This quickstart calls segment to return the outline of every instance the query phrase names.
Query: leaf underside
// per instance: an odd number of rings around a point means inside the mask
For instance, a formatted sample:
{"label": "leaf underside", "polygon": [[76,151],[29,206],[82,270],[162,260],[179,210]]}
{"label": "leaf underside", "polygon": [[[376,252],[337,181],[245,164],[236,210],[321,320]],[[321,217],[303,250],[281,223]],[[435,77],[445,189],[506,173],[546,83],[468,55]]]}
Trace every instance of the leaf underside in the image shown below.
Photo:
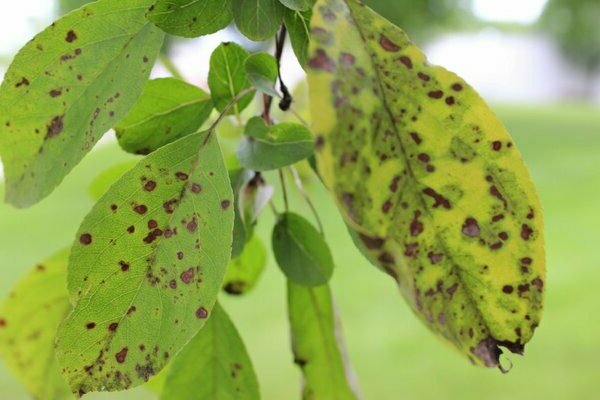
{"label": "leaf underside", "polygon": [[0,149],[4,164],[7,183],[7,201],[18,207],[27,207],[47,196],[98,141],[105,132],[121,120],[140,95],[162,43],[164,34],[146,20],[145,14],[152,0],[103,0],[74,11],[56,22],[38,35],[19,52],[7,72],[0,91],[0,108],[2,112],[0,127]]}
{"label": "leaf underside", "polygon": [[104,390],[109,391],[124,390],[142,383],[160,371],[164,366],[203,326],[211,311],[222,283],[231,249],[233,222],[233,197],[228,176],[215,135],[205,132],[190,135],[158,150],[147,157],[112,186],[83,221],[72,249],[68,276],[69,292],[75,308],[59,330],[57,345],[58,360],[73,391],[77,394]]}
{"label": "leaf underside", "polygon": [[497,367],[501,344],[518,353],[531,338],[541,318],[545,267],[541,208],[535,188],[521,157],[506,129],[475,91],[455,74],[427,63],[424,54],[412,44],[404,32],[359,2],[352,0],[320,0],[315,4],[309,61],[309,80],[319,169],[363,252],[374,264],[394,277],[408,303],[429,328],[449,341],[475,364]]}

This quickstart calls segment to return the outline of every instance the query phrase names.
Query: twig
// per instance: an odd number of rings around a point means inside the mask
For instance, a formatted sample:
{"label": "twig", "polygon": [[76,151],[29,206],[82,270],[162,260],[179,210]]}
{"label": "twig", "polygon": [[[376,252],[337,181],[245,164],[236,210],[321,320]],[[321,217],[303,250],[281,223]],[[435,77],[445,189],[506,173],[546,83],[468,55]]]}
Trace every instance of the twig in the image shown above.
{"label": "twig", "polygon": [[284,174],[283,173],[283,169],[279,169],[279,175],[281,183],[285,210],[287,213],[289,210],[289,204],[287,191]]}
{"label": "twig", "polygon": [[321,234],[324,235],[324,230],[323,225],[321,221],[315,206],[308,194],[304,188],[302,182],[298,173],[294,166],[290,166],[291,171],[294,179],[295,184],[311,210],[316,220]]}

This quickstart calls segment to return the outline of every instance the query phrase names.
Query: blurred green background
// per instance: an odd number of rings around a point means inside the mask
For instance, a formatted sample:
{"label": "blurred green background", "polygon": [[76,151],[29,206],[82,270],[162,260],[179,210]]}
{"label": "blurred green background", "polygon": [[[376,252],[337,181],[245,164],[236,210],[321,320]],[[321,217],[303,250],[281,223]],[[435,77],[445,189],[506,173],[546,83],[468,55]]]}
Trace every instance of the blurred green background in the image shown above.
{"label": "blurred green background", "polygon": [[[600,63],[600,2],[596,0],[551,0],[533,22],[523,23],[508,19],[492,21],[477,13],[476,0],[367,0],[384,15],[402,26],[424,46],[457,33],[477,35],[482,30],[492,29],[506,35],[542,35],[559,49],[566,71],[577,76],[576,91],[530,104],[518,97],[497,99],[492,91],[486,96],[496,100],[492,105],[515,138],[538,186],[545,212],[548,261],[547,295],[544,318],[524,357],[508,356],[514,367],[509,374],[474,367],[435,337],[414,317],[396,289],[394,282],[367,263],[354,247],[325,189],[314,179],[308,187],[326,227],[326,236],[333,250],[337,268],[332,284],[339,308],[349,354],[366,400],[425,399],[600,399],[600,293],[597,288],[600,277],[600,252],[595,248],[600,227],[600,112],[596,85]],[[88,193],[89,181],[107,168],[134,157],[125,154],[109,139],[85,159],[50,198],[29,210],[16,210],[0,204],[0,298],[4,298],[15,282],[40,260],[71,243],[80,222],[94,204]],[[254,291],[244,298],[223,297],[222,301],[236,323],[253,359],[265,400],[299,400],[300,373],[292,363],[285,302],[285,280],[271,257],[267,271]],[[0,363],[0,399],[27,399],[26,394]],[[124,394],[91,394],[90,399],[153,399],[153,395],[143,388]],[[273,221],[270,213],[264,213],[257,231],[268,244]],[[308,214],[300,197],[292,196],[292,209]],[[504,5],[525,5],[529,0],[508,1]],[[74,5],[82,0],[65,0],[63,6]],[[532,65],[542,74],[547,65]],[[478,53],[470,55],[473,63],[478,62]],[[17,43],[23,44],[28,38],[18,38]],[[39,0],[21,0],[40,5]],[[500,87],[510,82],[496,82]]]}

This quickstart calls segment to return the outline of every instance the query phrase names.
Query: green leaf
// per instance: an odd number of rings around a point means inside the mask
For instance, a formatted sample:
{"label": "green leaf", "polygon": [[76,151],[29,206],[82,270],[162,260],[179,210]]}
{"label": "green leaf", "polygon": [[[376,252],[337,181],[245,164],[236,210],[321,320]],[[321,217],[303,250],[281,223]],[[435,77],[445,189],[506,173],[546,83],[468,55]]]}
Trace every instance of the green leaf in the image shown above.
{"label": "green leaf", "polygon": [[148,14],[148,19],[166,32],[175,35],[190,38],[197,37],[214,33],[228,26],[233,21],[232,0],[157,0]]}
{"label": "green leaf", "polygon": [[[208,82],[215,107],[222,113],[229,103],[239,94],[251,86],[247,78],[245,71],[245,62],[249,55],[245,49],[235,43],[223,43],[211,54]],[[253,98],[254,94],[250,93],[242,98],[232,109],[230,113],[238,115],[249,105]]]}
{"label": "green leaf", "polygon": [[167,400],[228,400],[232,399],[247,400],[260,400],[258,382],[253,367],[241,337],[225,311],[217,304],[204,329],[198,333],[176,358],[165,383],[161,398]]}
{"label": "green leaf", "polygon": [[288,280],[288,305],[294,361],[302,370],[304,381],[302,399],[307,400],[333,399],[340,400],[357,399],[350,377],[352,373],[346,359],[345,351],[341,337],[341,331],[333,303],[331,292],[328,285],[313,288],[301,287]]}
{"label": "green leaf", "polygon": [[97,201],[105,194],[114,183],[137,164],[137,161],[132,160],[115,165],[99,174],[92,182],[88,190],[91,198]]}
{"label": "green leaf", "polygon": [[264,53],[257,53],[249,56],[245,63],[245,68],[248,80],[252,86],[266,94],[270,95],[274,97],[279,97],[279,95],[275,89],[275,84],[278,77],[279,69],[276,59],[271,55]]}
{"label": "green leaf", "polygon": [[458,76],[442,68],[429,65],[423,53],[411,42],[403,31],[355,0],[319,0],[315,7],[309,66],[309,79],[319,172],[332,192],[346,221],[361,239],[363,252],[381,268],[397,280],[400,290],[415,312],[429,328],[449,341],[475,364],[497,367],[502,345],[519,354],[531,337],[541,318],[545,271],[542,213],[539,200],[527,169],[511,137],[498,119],[476,92]]}
{"label": "green leaf", "polygon": [[239,257],[232,259],[228,265],[223,287],[224,291],[232,295],[242,295],[247,293],[254,288],[262,274],[266,266],[267,254],[265,247],[258,237],[255,234],[247,243]]}
{"label": "green leaf", "polygon": [[17,207],[30,206],[48,195],[86,154],[106,131],[121,120],[139,97],[163,41],[163,34],[145,19],[145,13],[152,0],[105,0],[92,3],[65,16],[38,35],[20,51],[7,72],[0,91],[0,107],[2,114],[0,121],[0,146],[7,182],[6,200]]}
{"label": "green leaf", "polygon": [[163,146],[191,133],[196,132],[209,117],[213,109],[213,104],[210,96],[197,87],[173,78],[154,79],[148,82],[140,99],[124,120],[115,127],[116,132],[119,143],[125,151],[135,154],[148,154]]}
{"label": "green leaf", "polygon": [[306,67],[310,33],[310,23],[312,15],[312,9],[302,12],[286,9],[284,16],[284,21],[287,28],[291,43],[296,56],[301,66],[305,68]]}
{"label": "green leaf", "polygon": [[0,310],[0,354],[5,364],[34,398],[48,400],[57,400],[70,398],[70,390],[61,376],[54,354],[54,344],[56,328],[71,308],[66,287],[66,270],[68,251],[62,251],[37,266],[18,283]]}
{"label": "green leaf", "polygon": [[231,250],[233,222],[233,194],[216,137],[211,131],[189,135],[160,149],[145,158],[110,188],[84,220],[77,234],[70,258],[68,281],[71,300],[76,307],[59,329],[57,344],[57,355],[61,368],[74,393],[123,390],[140,384],[159,372],[165,365],[203,326],[211,311],[222,284]]}
{"label": "green leaf", "polygon": [[245,182],[239,193],[239,207],[242,219],[246,226],[251,226],[256,223],[258,216],[272,198],[274,191],[274,186],[267,184],[262,175],[258,171],[253,177]]}
{"label": "green leaf", "polygon": [[314,5],[315,1],[316,0],[279,0],[281,3],[289,9],[299,11],[306,11],[310,9]]}
{"label": "green leaf", "polygon": [[256,41],[262,41],[270,38],[276,34],[281,24],[285,7],[277,0],[232,0],[234,18],[237,26],[241,33],[250,39]]}
{"label": "green leaf", "polygon": [[245,131],[246,138],[241,143],[237,153],[241,165],[250,170],[261,171],[273,170],[288,166],[307,158],[314,153],[314,145],[310,131],[302,125],[291,123],[284,123],[268,126],[261,117],[255,117],[248,121]]}
{"label": "green leaf", "polygon": [[334,264],[329,248],[323,236],[305,219],[299,215],[292,213],[286,213],[281,215],[273,231],[272,240],[273,252],[280,268],[289,279],[297,284],[305,286],[318,286],[327,283],[333,274]]}

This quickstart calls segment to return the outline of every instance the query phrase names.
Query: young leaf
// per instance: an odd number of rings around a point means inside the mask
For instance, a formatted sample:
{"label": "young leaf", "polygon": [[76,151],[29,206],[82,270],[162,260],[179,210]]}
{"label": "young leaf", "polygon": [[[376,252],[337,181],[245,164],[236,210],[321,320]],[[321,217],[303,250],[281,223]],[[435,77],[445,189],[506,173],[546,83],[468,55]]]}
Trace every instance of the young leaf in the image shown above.
{"label": "young leaf", "polygon": [[257,172],[253,177],[245,182],[239,193],[239,206],[242,219],[245,225],[250,226],[256,223],[258,216],[271,199],[274,192],[274,186],[267,184],[261,174]]}
{"label": "young leaf", "polygon": [[161,148],[144,159],[110,188],[83,221],[72,249],[68,276],[69,292],[75,308],[59,329],[57,344],[57,356],[62,370],[74,393],[123,390],[140,384],[160,371],[164,366],[203,326],[210,314],[223,280],[231,250],[233,222],[233,195],[216,136],[209,131],[190,135]]}
{"label": "young leaf", "polygon": [[281,24],[285,7],[277,0],[232,0],[234,18],[237,26],[241,33],[253,41],[262,41],[270,38],[275,35]]}
{"label": "young leaf", "polygon": [[70,398],[70,390],[61,375],[54,354],[54,342],[56,329],[71,308],[66,287],[66,270],[68,251],[63,251],[38,265],[18,283],[0,310],[0,354],[5,364],[15,375],[34,398],[49,400],[58,400]]}
{"label": "young leaf", "polygon": [[197,37],[214,33],[228,26],[233,21],[232,0],[156,0],[155,4],[148,14],[148,19],[166,32],[175,35],[190,38]]}
{"label": "young leaf", "polygon": [[275,85],[278,75],[279,68],[274,57],[265,53],[257,53],[248,57],[245,63],[245,68],[248,80],[255,88],[265,93],[274,97],[278,97],[279,95],[275,89]]}
{"label": "young leaf", "polygon": [[117,137],[121,146],[125,151],[135,154],[147,154],[186,135],[197,131],[210,115],[213,109],[213,104],[210,96],[197,87],[173,78],[154,79],[148,82],[139,101],[132,109],[124,120],[115,127]]}
{"label": "young leaf", "polygon": [[38,35],[19,52],[7,72],[0,91],[0,108],[2,112],[0,127],[0,145],[7,181],[6,200],[17,207],[27,207],[47,196],[85,155],[106,131],[121,120],[140,95],[162,43],[164,34],[145,19],[145,13],[152,0],[102,0],[83,7],[62,18]]}
{"label": "young leaf", "polygon": [[115,165],[99,174],[92,182],[88,190],[90,197],[97,201],[105,194],[114,183],[137,164],[137,161],[132,160]]}
{"label": "young leaf", "polygon": [[284,123],[268,126],[261,117],[255,117],[248,121],[245,131],[246,138],[241,143],[237,153],[241,165],[250,170],[263,171],[278,169],[295,163],[311,156],[314,151],[314,145],[310,131],[302,125],[293,123]]}
{"label": "young leaf", "polygon": [[258,382],[252,364],[241,337],[229,317],[220,305],[216,304],[205,328],[198,333],[176,358],[169,372],[162,392],[161,399],[170,400],[260,400]]}
{"label": "young leaf", "polygon": [[316,0],[278,0],[289,9],[297,11],[306,11],[310,9],[314,4]]}
{"label": "young leaf", "polygon": [[288,31],[292,47],[297,58],[301,66],[306,68],[308,50],[310,33],[310,23],[312,15],[312,9],[302,12],[286,9],[284,16],[284,21]]}
{"label": "young leaf", "polygon": [[346,220],[362,241],[362,249],[378,266],[396,279],[401,291],[416,313],[432,330],[448,340],[476,364],[497,367],[501,345],[520,354],[540,322],[545,274],[542,215],[539,200],[529,174],[513,141],[498,119],[474,90],[456,75],[442,68],[429,65],[423,53],[411,43],[403,31],[355,0],[319,0],[315,7],[309,65],[309,80],[320,173],[333,193]]}
{"label": "young leaf", "polygon": [[354,391],[349,378],[351,372],[346,362],[340,329],[334,307],[330,290],[328,285],[312,288],[297,285],[288,280],[288,309],[291,328],[292,347],[294,355],[294,361],[302,370],[304,381],[302,399],[307,400],[332,399],[343,400],[354,400],[358,398]]}
{"label": "young leaf", "polygon": [[[222,112],[233,99],[239,94],[251,86],[247,78],[245,71],[245,62],[249,55],[245,49],[235,43],[223,43],[211,54],[208,82],[215,107]],[[238,115],[242,111],[249,105],[253,98],[254,94],[250,93],[242,98],[232,109],[230,113]]]}
{"label": "young leaf", "polygon": [[273,252],[280,268],[289,279],[297,284],[305,286],[318,286],[327,283],[333,274],[334,264],[329,248],[323,236],[305,219],[299,215],[292,213],[286,213],[281,215],[273,231],[272,240]]}
{"label": "young leaf", "polygon": [[247,293],[253,289],[265,269],[267,259],[267,255],[265,247],[258,237],[255,234],[248,242],[244,248],[240,256],[230,261],[227,270],[223,286],[224,291],[232,295],[242,295]]}

